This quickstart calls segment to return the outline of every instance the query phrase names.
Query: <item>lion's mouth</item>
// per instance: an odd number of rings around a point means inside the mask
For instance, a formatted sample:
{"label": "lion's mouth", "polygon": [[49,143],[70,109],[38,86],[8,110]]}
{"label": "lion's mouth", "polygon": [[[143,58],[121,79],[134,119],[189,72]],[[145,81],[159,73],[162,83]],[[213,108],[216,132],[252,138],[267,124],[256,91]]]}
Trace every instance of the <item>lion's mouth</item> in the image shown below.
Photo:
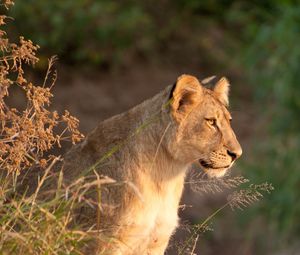
{"label": "lion's mouth", "polygon": [[230,165],[219,166],[215,166],[211,163],[207,162],[203,160],[199,160],[198,163],[199,161],[200,166],[205,173],[210,177],[217,178],[219,178],[225,175],[230,167],[233,165],[233,161]]}
{"label": "lion's mouth", "polygon": [[232,165],[227,165],[219,167],[219,166],[217,167],[212,164],[207,162],[203,160],[199,160],[200,165],[204,168],[207,169],[215,169],[213,170],[222,169],[226,169],[230,167]]}

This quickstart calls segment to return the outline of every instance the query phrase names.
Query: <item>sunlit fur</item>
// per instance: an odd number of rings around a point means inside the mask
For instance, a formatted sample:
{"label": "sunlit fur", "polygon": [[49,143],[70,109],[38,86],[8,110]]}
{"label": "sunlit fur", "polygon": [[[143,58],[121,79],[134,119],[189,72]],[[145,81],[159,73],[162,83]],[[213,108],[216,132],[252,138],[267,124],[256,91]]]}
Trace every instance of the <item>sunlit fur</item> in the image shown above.
{"label": "sunlit fur", "polygon": [[[178,78],[175,86],[170,86],[160,93],[125,113],[113,117],[100,123],[97,128],[86,137],[85,141],[73,148],[66,156],[64,166],[64,175],[69,183],[73,181],[83,172],[112,150],[115,151],[103,162],[94,168],[98,174],[111,177],[117,181],[116,185],[102,185],[101,190],[101,202],[100,231],[95,234],[95,240],[85,252],[89,254],[137,254],[164,254],[170,238],[178,224],[177,212],[183,188],[186,171],[193,162],[200,162],[205,172],[212,177],[222,176],[233,163],[233,158],[229,155],[228,151],[236,153],[237,157],[241,155],[241,148],[230,126],[230,115],[227,109],[218,96],[214,91],[204,88],[194,76],[185,75]],[[96,224],[96,209],[86,208],[81,208],[78,218],[78,224],[83,222],[86,226],[90,227]],[[96,200],[96,192],[92,191],[90,196]],[[216,125],[212,125],[211,119],[216,119]],[[88,174],[93,175],[93,171]]]}

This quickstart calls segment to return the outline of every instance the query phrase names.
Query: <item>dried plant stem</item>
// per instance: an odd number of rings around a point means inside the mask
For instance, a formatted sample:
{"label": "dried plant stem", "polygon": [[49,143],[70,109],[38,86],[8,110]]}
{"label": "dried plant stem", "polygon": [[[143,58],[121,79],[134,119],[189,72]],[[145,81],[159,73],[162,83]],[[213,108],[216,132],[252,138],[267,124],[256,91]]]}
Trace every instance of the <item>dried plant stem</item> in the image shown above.
{"label": "dried plant stem", "polygon": [[196,248],[197,243],[199,238],[199,235],[197,235],[197,237],[195,239],[193,247],[191,253],[191,255],[193,255]]}
{"label": "dried plant stem", "polygon": [[[184,246],[179,250],[178,254],[181,255],[192,241],[197,236],[204,230],[207,225],[213,218],[227,207],[229,206],[233,209],[237,208],[242,209],[252,204],[262,198],[263,198],[262,192],[270,193],[274,189],[272,185],[267,183],[263,183],[258,185],[250,184],[248,188],[242,189],[235,191],[227,197],[227,202],[222,206],[215,211],[200,224],[194,225],[193,231],[191,235],[185,242]],[[243,180],[239,185],[245,183]]]}
{"label": "dried plant stem", "polygon": [[179,250],[178,255],[179,255],[183,254],[185,250],[186,250],[188,246],[195,237],[199,235],[199,232],[201,232],[203,228],[207,225],[207,223],[219,213],[229,205],[229,202],[228,202],[225,204],[204,220],[200,225],[196,225],[196,227],[194,227],[192,235],[185,241],[185,245]]}
{"label": "dried plant stem", "polygon": [[[41,188],[44,183],[44,182],[49,174],[50,171],[56,163],[56,162],[60,160],[60,157],[55,157],[57,158],[54,158],[50,165],[49,165],[45,171],[45,172],[42,177],[38,184],[38,185],[33,196],[31,204],[34,205],[39,192]],[[31,206],[30,212],[28,218],[30,220],[32,216],[33,208],[35,207]]]}

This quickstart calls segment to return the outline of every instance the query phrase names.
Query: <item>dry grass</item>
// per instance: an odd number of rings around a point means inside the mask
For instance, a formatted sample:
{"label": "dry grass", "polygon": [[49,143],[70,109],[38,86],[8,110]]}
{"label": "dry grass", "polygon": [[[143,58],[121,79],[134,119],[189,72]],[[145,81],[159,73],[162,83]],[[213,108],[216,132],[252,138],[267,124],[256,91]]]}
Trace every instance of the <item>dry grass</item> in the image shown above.
{"label": "dry grass", "polygon": [[[60,188],[62,183],[62,174],[57,180],[57,186],[56,195],[48,201],[38,201],[38,195],[45,181],[49,177],[50,171],[61,157],[44,155],[55,146],[60,146],[61,140],[69,140],[74,143],[80,140],[83,136],[78,130],[79,121],[66,111],[61,115],[54,111],[49,110],[52,95],[51,91],[56,79],[56,73],[53,69],[55,57],[49,59],[49,65],[43,85],[36,85],[26,80],[24,72],[24,65],[32,66],[38,62],[36,54],[38,46],[21,36],[17,43],[11,42],[3,28],[9,18],[3,15],[0,18],[0,48],[1,52],[0,63],[0,117],[1,121],[0,132],[0,242],[0,254],[75,254],[80,252],[77,248],[82,240],[87,237],[87,233],[74,229],[70,230],[66,227],[73,220],[70,211],[74,205],[75,198],[71,196],[70,200],[62,199],[63,193]],[[37,168],[44,173],[34,193],[30,195],[17,196],[14,191],[16,187],[16,176],[25,171],[30,171]],[[26,100],[26,109],[18,109],[8,104],[7,99],[16,88],[22,91]],[[7,0],[1,3],[7,8],[12,5],[12,1]],[[80,193],[82,185],[75,189],[70,188],[70,192]],[[61,132],[57,133],[59,124],[65,126]]]}
{"label": "dry grass", "polygon": [[229,206],[232,210],[237,209],[242,210],[250,206],[264,197],[263,193],[270,194],[274,189],[272,185],[266,182],[258,185],[252,184],[245,186],[250,181],[242,176],[233,177],[227,176],[220,178],[208,178],[205,174],[194,171],[190,175],[190,177],[187,182],[190,186],[192,191],[201,194],[205,194],[209,193],[214,194],[226,191],[230,193],[227,197],[227,201],[222,206],[218,208],[210,215],[201,222],[187,227],[191,235],[183,242],[178,245],[178,255],[188,254],[192,255],[195,248],[196,243],[201,235],[208,231],[212,231],[210,224],[213,218],[219,214]]}

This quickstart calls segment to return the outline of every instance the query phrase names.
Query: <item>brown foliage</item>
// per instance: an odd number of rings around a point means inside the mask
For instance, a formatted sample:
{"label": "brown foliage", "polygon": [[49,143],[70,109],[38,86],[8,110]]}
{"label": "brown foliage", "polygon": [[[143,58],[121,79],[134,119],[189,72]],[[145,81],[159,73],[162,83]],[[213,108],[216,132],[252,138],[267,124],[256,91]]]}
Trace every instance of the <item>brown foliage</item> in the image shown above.
{"label": "brown foliage", "polygon": [[[1,29],[6,23],[7,17],[3,14],[0,18],[0,49],[2,57],[0,57],[0,117],[1,121],[0,130],[0,170],[18,174],[21,171],[34,165],[38,165],[44,168],[52,157],[45,157],[44,153],[56,145],[60,146],[61,140],[70,138],[73,143],[77,142],[82,138],[82,134],[78,130],[78,120],[67,111],[61,115],[54,111],[48,110],[53,96],[51,91],[56,79],[56,73],[52,68],[56,58],[52,57],[49,61],[49,65],[44,82],[41,86],[35,85],[25,79],[23,65],[26,64],[32,66],[37,63],[39,59],[36,55],[39,46],[21,36],[18,43],[10,42],[6,35],[5,31]],[[6,102],[10,92],[15,86],[19,87],[26,97],[26,108],[22,110],[11,107]],[[55,128],[62,123],[66,126],[58,135]],[[13,4],[12,1],[7,0],[3,2],[6,7]]]}
{"label": "brown foliage", "polygon": [[[0,49],[1,53],[0,62],[0,194],[0,254],[58,254],[57,250],[63,254],[69,254],[72,250],[76,255],[81,253],[75,249],[86,235],[83,231],[69,231],[66,227],[72,219],[69,212],[74,202],[73,200],[65,201],[55,197],[50,204],[37,201],[39,191],[54,164],[61,158],[44,154],[55,146],[60,146],[60,141],[68,139],[74,143],[79,141],[83,136],[78,130],[79,121],[66,110],[62,115],[49,109],[53,95],[51,90],[56,80],[56,73],[53,67],[56,57],[49,58],[49,64],[44,81],[42,85],[36,85],[25,78],[24,65],[34,66],[39,60],[36,54],[39,47],[21,36],[18,43],[11,42],[3,28],[9,18],[4,15],[0,15]],[[22,171],[31,170],[34,166],[37,170],[44,169],[42,176],[35,191],[32,195],[18,197],[15,193],[15,177]],[[8,101],[16,90],[21,91],[25,99],[25,107],[21,109],[14,108]],[[10,0],[0,0],[6,8],[14,3]]]}

